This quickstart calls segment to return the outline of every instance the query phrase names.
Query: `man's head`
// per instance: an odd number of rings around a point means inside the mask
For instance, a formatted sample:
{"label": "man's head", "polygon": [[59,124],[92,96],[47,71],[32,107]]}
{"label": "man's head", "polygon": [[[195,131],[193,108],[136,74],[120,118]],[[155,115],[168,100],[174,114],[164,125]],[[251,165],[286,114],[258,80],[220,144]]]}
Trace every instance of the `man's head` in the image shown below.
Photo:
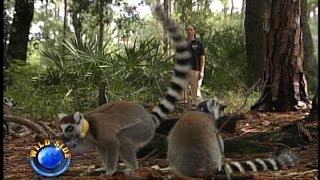
{"label": "man's head", "polygon": [[188,25],[186,29],[186,33],[189,40],[193,40],[195,38],[196,32],[195,26],[191,25]]}

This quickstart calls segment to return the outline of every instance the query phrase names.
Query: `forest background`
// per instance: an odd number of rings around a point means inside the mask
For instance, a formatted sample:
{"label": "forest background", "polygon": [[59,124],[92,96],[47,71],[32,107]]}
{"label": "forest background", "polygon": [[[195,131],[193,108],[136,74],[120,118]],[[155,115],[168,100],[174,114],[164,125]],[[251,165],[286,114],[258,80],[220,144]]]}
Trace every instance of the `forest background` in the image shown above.
{"label": "forest background", "polygon": [[[4,4],[4,27],[5,77],[5,96],[12,98],[18,103],[18,108],[14,109],[14,114],[26,117],[54,117],[57,113],[90,110],[102,103],[117,100],[131,100],[140,102],[145,105],[157,103],[159,98],[163,96],[173,67],[173,53],[170,49],[170,44],[160,25],[150,13],[150,5],[156,1],[142,0],[138,2],[119,0],[115,1],[103,0],[5,0]],[[250,39],[260,39],[255,33],[246,34],[246,30],[252,28],[248,14],[253,3],[264,4],[266,8],[271,1],[220,0],[164,0],[166,12],[181,25],[182,29],[188,24],[194,24],[197,28],[198,36],[206,46],[206,57],[205,76],[202,89],[204,97],[208,98],[216,96],[224,101],[228,106],[228,111],[235,111],[241,106],[245,100],[248,91],[259,79],[264,59],[256,58],[252,63],[252,54],[248,53]],[[301,20],[301,24],[306,23],[310,31],[304,31],[307,37],[304,41],[305,54],[310,56],[303,61],[304,72],[308,83],[309,100],[317,93],[318,71],[318,1],[312,0],[299,0],[307,18]],[[263,95],[264,86],[256,86],[249,95],[247,103],[243,111],[249,110],[259,99]],[[260,6],[260,11],[253,15],[262,22],[262,26],[266,26],[265,19],[271,17],[264,14],[266,9]]]}

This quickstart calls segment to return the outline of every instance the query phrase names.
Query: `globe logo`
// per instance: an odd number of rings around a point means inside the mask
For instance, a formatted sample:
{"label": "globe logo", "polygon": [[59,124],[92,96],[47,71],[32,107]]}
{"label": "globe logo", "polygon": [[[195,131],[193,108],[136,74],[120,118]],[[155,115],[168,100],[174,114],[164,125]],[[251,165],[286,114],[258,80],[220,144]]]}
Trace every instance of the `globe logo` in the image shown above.
{"label": "globe logo", "polygon": [[53,169],[59,166],[63,160],[63,153],[59,148],[55,147],[48,146],[40,150],[38,155],[37,158],[38,162],[44,167],[48,168],[49,169]]}
{"label": "globe logo", "polygon": [[30,157],[29,161],[31,166],[36,172],[38,174],[42,176],[51,177],[59,176],[63,173],[69,168],[71,155],[67,146],[66,146],[60,141],[56,141],[55,143],[51,143],[49,140],[45,140],[44,143],[39,143],[31,149],[30,153]]}

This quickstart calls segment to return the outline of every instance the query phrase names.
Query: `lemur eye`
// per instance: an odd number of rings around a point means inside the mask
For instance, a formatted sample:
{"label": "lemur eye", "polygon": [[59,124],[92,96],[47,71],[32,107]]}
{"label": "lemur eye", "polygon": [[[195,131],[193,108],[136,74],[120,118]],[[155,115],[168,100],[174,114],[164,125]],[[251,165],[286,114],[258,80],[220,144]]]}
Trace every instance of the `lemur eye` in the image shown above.
{"label": "lemur eye", "polygon": [[66,132],[72,132],[74,129],[74,127],[72,126],[68,126],[65,131]]}

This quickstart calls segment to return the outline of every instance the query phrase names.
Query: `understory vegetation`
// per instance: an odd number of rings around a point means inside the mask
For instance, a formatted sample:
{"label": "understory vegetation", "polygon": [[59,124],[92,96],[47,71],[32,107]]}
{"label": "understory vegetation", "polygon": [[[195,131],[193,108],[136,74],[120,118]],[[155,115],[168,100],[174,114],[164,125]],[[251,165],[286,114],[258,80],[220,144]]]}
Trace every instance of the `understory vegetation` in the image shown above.
{"label": "understory vegetation", "polygon": [[[29,43],[27,64],[12,63],[4,75],[10,79],[9,85],[6,90],[6,96],[14,99],[17,103],[17,108],[13,113],[28,117],[52,117],[61,112],[86,111],[98,106],[99,85],[103,82],[106,86],[106,97],[108,102],[118,100],[130,100],[137,101],[143,104],[156,103],[164,94],[173,69],[173,53],[163,41],[162,30],[153,18],[147,19],[138,19],[130,21],[121,21],[128,23],[114,28],[118,35],[109,30],[104,36],[102,49],[99,45],[97,36],[98,32],[90,22],[89,12],[84,20],[88,24],[83,28],[87,31],[82,38],[82,42],[78,42],[71,29],[67,33],[67,38],[63,41],[61,33],[44,41],[35,38]],[[203,14],[197,15],[204,17],[194,23],[199,29],[198,33],[206,48],[206,55],[205,78],[203,82],[202,91],[204,98],[209,98],[216,96],[224,101],[229,112],[235,112],[246,102],[245,107],[240,111],[247,111],[260,97],[259,89],[249,93],[246,83],[246,54],[244,28],[242,24],[243,19],[238,14],[228,15],[213,12],[210,14]],[[62,19],[56,19],[50,20],[46,19],[47,25],[43,32],[51,31],[56,32],[62,29]],[[43,11],[35,13],[34,22],[42,21],[46,18]],[[315,90],[316,73],[312,72],[310,89]],[[312,28],[314,35],[316,29]],[[120,34],[127,32],[126,36]],[[195,13],[193,17],[197,17]]]}

